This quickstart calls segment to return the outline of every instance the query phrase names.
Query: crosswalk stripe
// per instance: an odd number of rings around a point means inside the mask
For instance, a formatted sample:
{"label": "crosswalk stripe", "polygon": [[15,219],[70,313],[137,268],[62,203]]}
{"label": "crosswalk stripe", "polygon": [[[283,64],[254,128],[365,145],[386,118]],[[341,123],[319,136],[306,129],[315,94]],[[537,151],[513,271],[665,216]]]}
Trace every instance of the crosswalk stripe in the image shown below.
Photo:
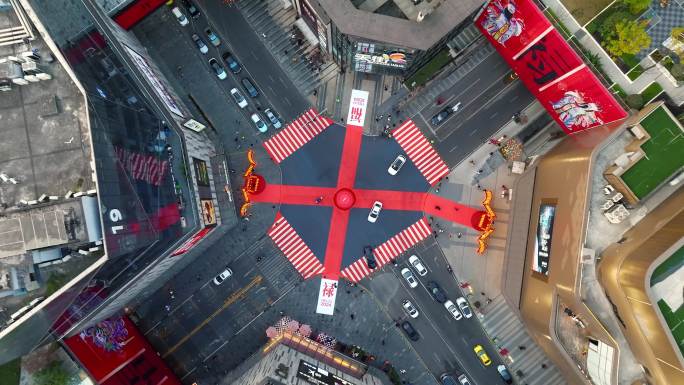
{"label": "crosswalk stripe", "polygon": [[393,130],[393,134],[396,140],[426,179],[430,185],[434,184],[449,172],[448,167],[424,135],[420,131],[413,121],[409,120]]}
{"label": "crosswalk stripe", "polygon": [[320,273],[324,270],[323,266],[306,244],[299,236],[289,223],[284,217],[280,217],[274,223],[268,233],[278,248],[284,253],[286,257],[295,268],[305,279]]}
{"label": "crosswalk stripe", "polygon": [[314,108],[310,108],[271,138],[264,142],[264,146],[271,157],[276,163],[280,163],[323,131],[332,124],[332,120],[326,117],[319,116],[318,112]]}

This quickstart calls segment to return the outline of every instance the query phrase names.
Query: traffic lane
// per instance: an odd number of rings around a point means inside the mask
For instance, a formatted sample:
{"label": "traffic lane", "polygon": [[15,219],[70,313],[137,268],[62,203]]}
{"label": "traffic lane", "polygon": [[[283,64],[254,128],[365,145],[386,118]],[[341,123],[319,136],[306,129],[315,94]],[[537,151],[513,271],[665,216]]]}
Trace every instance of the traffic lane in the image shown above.
{"label": "traffic lane", "polygon": [[509,88],[494,101],[488,104],[466,120],[460,121],[457,126],[446,139],[434,143],[437,149],[444,160],[452,167],[457,164],[481,145],[487,142],[501,127],[512,119],[513,114],[525,108],[535,100],[531,93],[519,81],[513,87]]}
{"label": "traffic lane", "polygon": [[310,106],[308,102],[282,70],[272,55],[263,44],[239,11],[234,7],[226,7],[223,2],[215,1],[203,1],[198,4],[203,11],[205,15],[212,15],[209,22],[242,65],[243,71],[247,71],[270,103],[286,122],[292,121]]}

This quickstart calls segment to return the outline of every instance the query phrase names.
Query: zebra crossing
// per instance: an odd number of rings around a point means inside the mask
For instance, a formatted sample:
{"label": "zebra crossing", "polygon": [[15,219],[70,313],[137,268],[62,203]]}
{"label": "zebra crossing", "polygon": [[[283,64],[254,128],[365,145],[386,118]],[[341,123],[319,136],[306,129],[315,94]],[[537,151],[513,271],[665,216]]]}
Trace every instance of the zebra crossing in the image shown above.
{"label": "zebra crossing", "polygon": [[271,157],[276,163],[280,163],[286,158],[323,131],[333,123],[331,119],[321,115],[313,108],[311,108],[284,128],[278,133],[263,143],[264,146]]}
{"label": "zebra crossing", "polygon": [[408,120],[397,128],[393,130],[394,137],[407,154],[412,161],[427,180],[430,185],[434,185],[443,177],[449,173],[449,168],[418,128],[412,120]]}
{"label": "zebra crossing", "polygon": [[279,213],[276,218],[276,220],[268,232],[269,237],[271,237],[279,249],[284,253],[286,257],[305,280],[324,271],[324,267],[311,250],[296,232],[285,218]]}
{"label": "zebra crossing", "polygon": [[[521,379],[520,383],[525,383],[529,385],[562,385],[566,383],[560,372],[539,346],[532,340],[519,318],[514,315],[502,295],[498,295],[485,309],[482,324],[488,335],[496,340],[499,347],[508,349],[513,360],[509,365],[512,374]],[[519,345],[525,347],[524,353],[518,349]],[[546,368],[541,368],[541,363],[546,363]]]}
{"label": "zebra crossing", "polygon": [[[424,217],[415,223],[402,231],[374,249],[374,254],[376,258],[377,270],[399,255],[412,247],[429,236],[433,232],[427,221]],[[367,266],[366,256],[357,260],[341,272],[341,275],[351,282],[358,282],[365,277],[373,273]]]}

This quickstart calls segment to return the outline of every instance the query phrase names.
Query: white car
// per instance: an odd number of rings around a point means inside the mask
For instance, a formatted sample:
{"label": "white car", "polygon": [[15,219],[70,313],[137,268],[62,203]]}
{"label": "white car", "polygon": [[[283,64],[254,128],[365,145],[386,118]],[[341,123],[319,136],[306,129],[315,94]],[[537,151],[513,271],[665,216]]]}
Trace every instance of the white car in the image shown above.
{"label": "white car", "polygon": [[405,268],[401,270],[401,274],[405,279],[408,283],[411,288],[415,288],[419,285],[415,278],[413,274],[409,268]]}
{"label": "white car", "polygon": [[465,317],[466,318],[471,318],[472,316],[472,312],[470,308],[469,307],[467,300],[463,297],[458,297],[460,298],[457,298],[456,302],[461,312]]}
{"label": "white car", "polygon": [[388,169],[388,173],[391,175],[396,175],[405,163],[406,161],[406,156],[399,154],[391,164]]}
{"label": "white car", "polygon": [[461,313],[451,300],[447,300],[444,304],[445,308],[449,311],[456,320],[460,320],[462,317]]}
{"label": "white car", "polygon": [[188,20],[178,7],[175,7],[171,10],[173,14],[177,19],[181,26],[186,26],[189,22]]}
{"label": "white car", "polygon": [[218,275],[212,280],[215,285],[219,285],[232,275],[233,273],[231,269],[226,269]]}
{"label": "white car", "polygon": [[381,210],[383,206],[381,202],[377,201],[375,201],[368,216],[368,221],[372,223],[376,222],[379,216]]}
{"label": "white car", "polygon": [[279,129],[283,126],[282,125],[280,121],[272,111],[270,108],[265,110],[264,111],[264,112],[273,125],[274,129]]}
{"label": "white car", "polygon": [[257,113],[255,113],[251,115],[251,119],[259,131],[259,132],[264,133],[266,132],[268,127],[266,124]]}
{"label": "white car", "polygon": [[198,48],[202,54],[207,54],[208,52],[208,47],[200,37],[196,34],[192,34],[191,38],[195,43]]}
{"label": "white car", "polygon": [[220,80],[224,80],[228,77],[225,71],[215,58],[212,58],[208,61],[210,66]]}
{"label": "white car", "polygon": [[230,93],[233,98],[237,104],[240,108],[244,108],[249,104],[246,100],[237,89],[238,88],[231,88]]}
{"label": "white car", "polygon": [[411,255],[409,259],[409,262],[412,266],[417,272],[420,276],[425,276],[428,272],[428,271],[422,263],[420,259],[415,255]]}
{"label": "white car", "polygon": [[404,309],[408,315],[412,318],[416,318],[420,315],[418,311],[412,303],[408,300],[404,300],[402,303]]}

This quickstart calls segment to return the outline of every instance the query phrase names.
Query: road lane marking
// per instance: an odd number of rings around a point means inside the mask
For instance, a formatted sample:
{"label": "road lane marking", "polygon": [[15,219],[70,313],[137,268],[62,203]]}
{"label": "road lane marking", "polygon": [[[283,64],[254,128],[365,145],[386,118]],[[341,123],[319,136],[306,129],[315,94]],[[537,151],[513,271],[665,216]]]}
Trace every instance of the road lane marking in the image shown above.
{"label": "road lane marking", "polygon": [[222,306],[217,309],[208,317],[187,334],[167,351],[160,356],[165,358],[176,350],[205,326],[219,314],[231,305],[243,298],[250,289],[262,282],[263,278],[262,276],[256,276],[249,284],[229,296],[224,302]]}

